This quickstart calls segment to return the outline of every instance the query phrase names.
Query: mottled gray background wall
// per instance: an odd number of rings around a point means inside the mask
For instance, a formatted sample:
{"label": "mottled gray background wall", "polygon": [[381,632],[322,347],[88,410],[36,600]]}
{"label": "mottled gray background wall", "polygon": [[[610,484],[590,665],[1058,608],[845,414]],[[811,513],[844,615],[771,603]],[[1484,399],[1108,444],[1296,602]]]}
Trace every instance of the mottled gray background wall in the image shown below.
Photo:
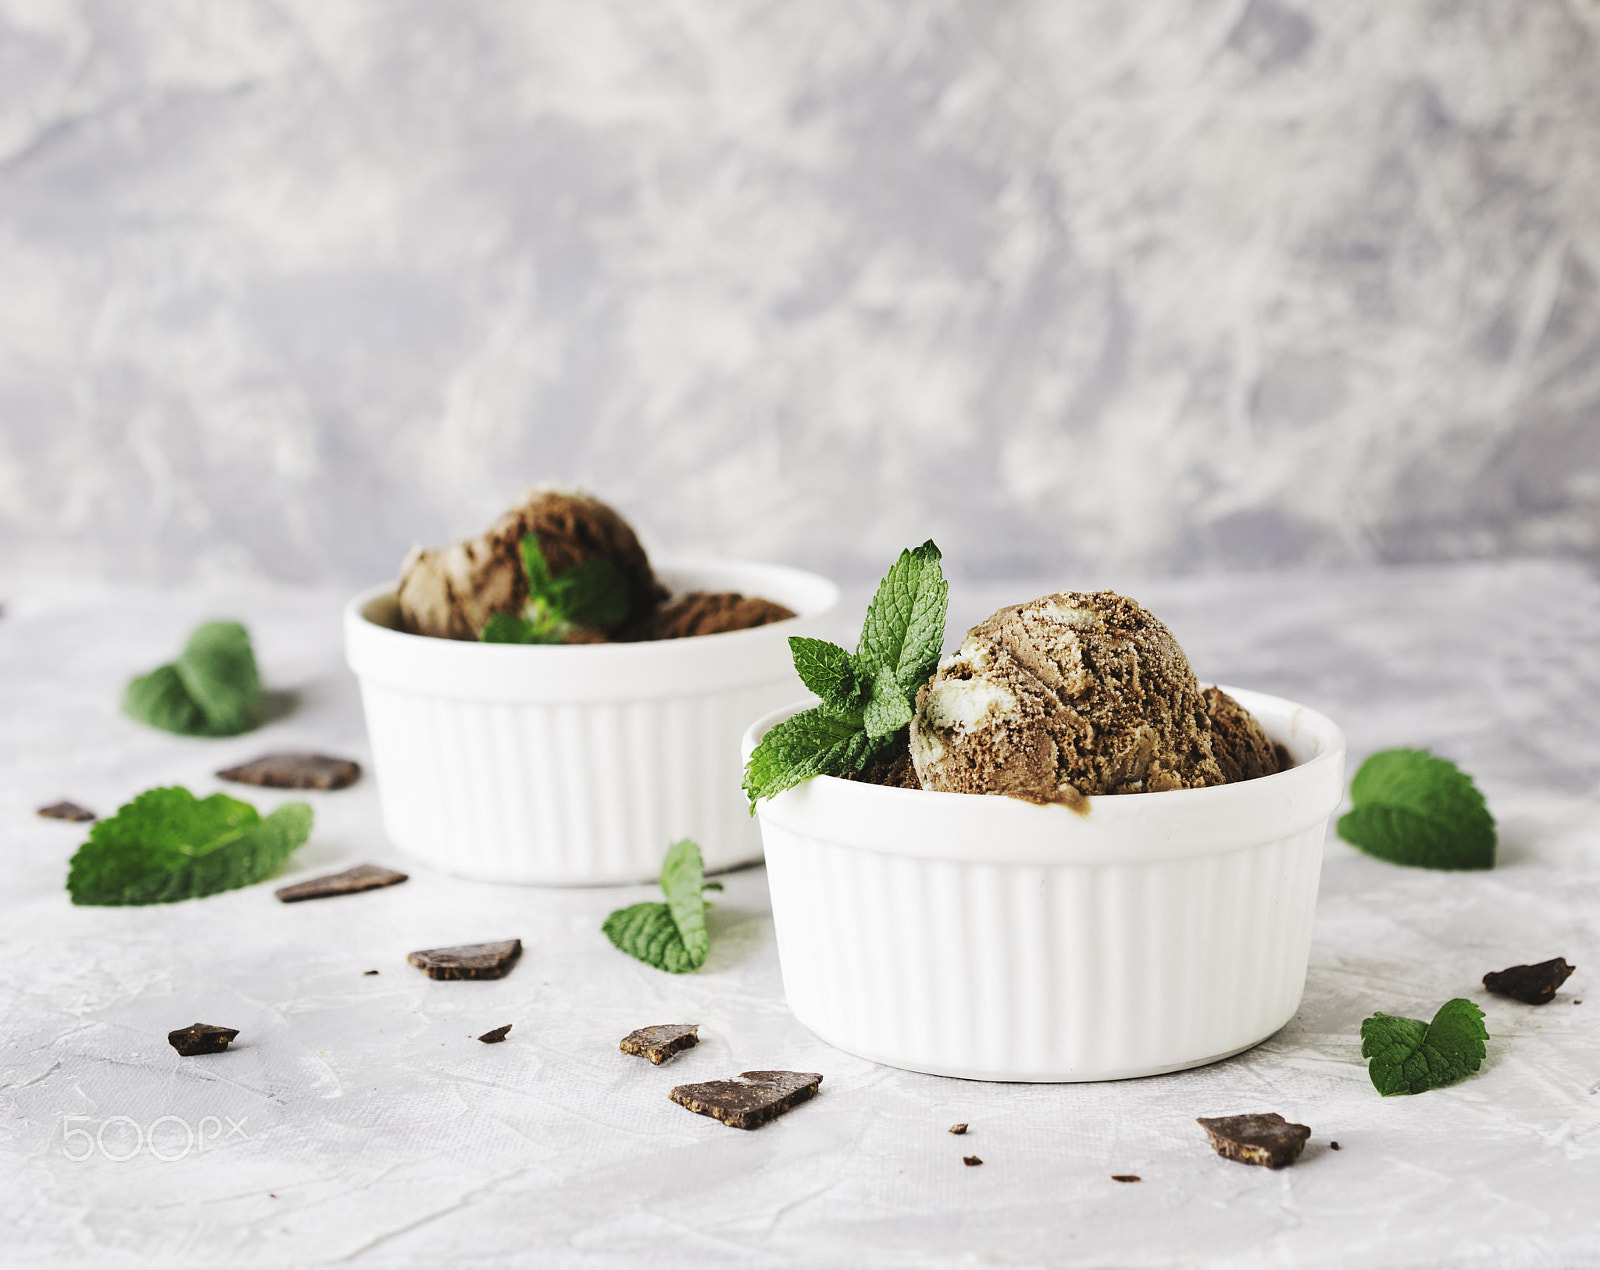
{"label": "mottled gray background wall", "polygon": [[788,559],[859,576],[931,533],[958,573],[1213,569],[1559,552],[1600,560],[1600,3],[1595,0],[1061,0],[1050,2],[262,0],[0,0],[0,565],[162,581],[234,570],[293,580],[370,580],[391,571],[407,545],[474,531],[535,478],[584,482],[621,505],[658,545]]}

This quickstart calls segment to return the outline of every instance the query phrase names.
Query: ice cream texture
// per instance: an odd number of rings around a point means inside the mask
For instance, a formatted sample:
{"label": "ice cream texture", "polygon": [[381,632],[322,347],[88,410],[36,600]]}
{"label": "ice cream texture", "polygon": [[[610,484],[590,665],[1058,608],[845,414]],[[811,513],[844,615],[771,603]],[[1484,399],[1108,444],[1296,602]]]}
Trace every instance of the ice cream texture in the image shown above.
{"label": "ice cream texture", "polygon": [[657,579],[634,530],[614,508],[589,494],[542,484],[529,489],[481,535],[438,550],[415,546],[403,562],[397,596],[403,629],[414,634],[475,641],[492,615],[521,615],[530,593],[521,550],[522,539],[533,534],[550,577],[559,578],[586,561],[603,560],[613,566],[627,599],[616,620],[602,626],[572,624],[562,642],[582,644],[673,638],[741,629],[795,616],[786,606],[736,594],[693,593],[673,600]]}
{"label": "ice cream texture", "polygon": [[1223,693],[1215,707],[1229,737],[1221,763],[1213,743],[1213,716],[1184,653],[1166,626],[1132,599],[1106,591],[1058,593],[1002,609],[970,630],[958,651],[946,656],[919,693],[910,732],[910,755],[923,790],[1008,795],[1032,801],[1082,807],[1088,796],[1201,788],[1276,770],[1279,755],[1252,718]]}

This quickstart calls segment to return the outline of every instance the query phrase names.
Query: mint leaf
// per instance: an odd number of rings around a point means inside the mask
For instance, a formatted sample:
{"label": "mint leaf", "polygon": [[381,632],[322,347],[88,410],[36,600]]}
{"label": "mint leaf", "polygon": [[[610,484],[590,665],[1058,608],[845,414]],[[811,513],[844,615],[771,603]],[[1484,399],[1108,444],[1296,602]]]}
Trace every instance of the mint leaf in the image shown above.
{"label": "mint leaf", "polygon": [[882,581],[868,609],[855,656],[857,668],[864,679],[876,680],[880,667],[888,667],[901,687],[914,693],[935,671],[942,648],[949,587],[942,574],[940,550],[930,539],[915,549],[903,551]]}
{"label": "mint leaf", "polygon": [[881,582],[868,609],[857,651],[852,655],[826,641],[796,637],[789,640],[796,670],[804,683],[822,699],[822,704],[782,721],[762,737],[746,766],[743,783],[753,815],[756,803],[820,774],[842,776],[861,771],[869,759],[888,748],[913,716],[916,693],[936,668],[942,647],[948,591],[941,569],[939,549],[930,540],[913,550],[903,551]]}
{"label": "mint leaf", "polygon": [[590,558],[574,565],[553,582],[551,592],[552,606],[565,621],[579,625],[607,628],[617,625],[626,617],[629,605],[625,578],[620,569],[608,558]]}
{"label": "mint leaf", "polygon": [[818,706],[779,722],[762,737],[746,766],[743,786],[750,798],[752,812],[757,801],[770,797],[819,774],[842,775],[859,771],[877,748],[860,723],[838,717],[825,706]]}
{"label": "mint leaf", "polygon": [[790,636],[788,640],[796,673],[807,688],[838,711],[846,712],[859,708],[865,687],[851,656],[845,649],[828,641],[807,637]]}
{"label": "mint leaf", "polygon": [[480,642],[516,644],[560,643],[559,637],[535,627],[533,623],[513,614],[497,613],[491,615],[480,632]]}
{"label": "mint leaf", "polygon": [[1492,868],[1495,862],[1496,825],[1472,779],[1452,763],[1420,749],[1395,749],[1369,755],[1351,783],[1352,811],[1339,818],[1338,835],[1368,854],[1402,865],[1451,870]]}
{"label": "mint leaf", "polygon": [[219,793],[200,801],[184,787],[164,787],[143,792],[108,819],[98,822],[70,861],[67,888],[75,905],[141,905],[195,898],[247,885],[270,877],[309,835],[312,822],[312,809],[305,803],[284,804],[263,819],[252,805]]}
{"label": "mint leaf", "polygon": [[194,631],[179,658],[129,682],[121,702],[124,712],[144,723],[179,734],[205,736],[231,736],[251,730],[258,725],[261,685],[246,627],[232,620],[205,623]]}
{"label": "mint leaf", "polygon": [[659,881],[668,902],[642,902],[610,913],[601,929],[619,950],[668,973],[685,973],[697,970],[705,963],[710,944],[704,916],[706,905],[702,892],[722,889],[720,883],[705,883],[702,857],[698,846],[687,838],[669,847]]}
{"label": "mint leaf", "polygon": [[1369,1059],[1369,1076],[1380,1095],[1416,1094],[1453,1083],[1478,1071],[1485,1057],[1488,1035],[1482,1010],[1466,998],[1457,998],[1442,1004],[1429,1025],[1413,1019],[1376,1013],[1361,1024],[1362,1056]]}
{"label": "mint leaf", "polygon": [[914,691],[909,695],[897,680],[892,669],[886,666],[880,666],[872,686],[872,696],[863,714],[864,727],[869,737],[875,740],[889,736],[909,724],[914,715]]}

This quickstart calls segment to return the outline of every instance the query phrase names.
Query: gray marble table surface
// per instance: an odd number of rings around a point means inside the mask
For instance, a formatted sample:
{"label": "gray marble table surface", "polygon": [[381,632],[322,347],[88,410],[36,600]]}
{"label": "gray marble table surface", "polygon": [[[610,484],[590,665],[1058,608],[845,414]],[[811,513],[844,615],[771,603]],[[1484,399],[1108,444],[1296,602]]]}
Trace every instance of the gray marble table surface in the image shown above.
{"label": "gray marble table surface", "polygon": [[[1462,762],[1484,788],[1502,832],[1499,868],[1459,875],[1393,868],[1329,840],[1304,1005],[1289,1026],[1251,1052],[1194,1072],[1103,1085],[1031,1086],[952,1081],[884,1068],[830,1048],[793,1021],[783,1002],[763,871],[734,872],[712,915],[713,952],[703,973],[671,977],[622,957],[598,933],[604,914],[650,889],[537,890],[460,881],[405,862],[383,838],[370,778],[345,792],[313,795],[317,829],[284,876],[301,877],[366,860],[408,868],[410,883],[351,900],[282,906],[265,886],[152,909],[72,908],[62,884],[82,827],[37,819],[35,807],[66,796],[106,813],[144,787],[180,782],[209,793],[215,769],[278,746],[368,757],[358,697],[340,652],[339,594],[230,582],[163,592],[10,580],[0,596],[0,1264],[20,1266],[540,1266],[1600,1267],[1600,584],[1575,565],[1529,562],[1430,569],[1119,582],[1170,623],[1202,678],[1278,693],[1323,709],[1347,729],[1353,761],[1388,745],[1429,746]],[[210,742],[167,736],[118,715],[126,676],[170,657],[195,621],[220,614],[249,622],[267,682],[293,705],[256,735]],[[1359,1057],[1359,1022],[1375,1010],[1418,1016],[1461,994],[1482,1004],[1493,1039],[1479,1076],[1418,1097],[1378,1098]],[[668,1103],[669,1086],[766,1066],[825,1072],[819,1099],[757,1133],[739,1133]],[[1302,1161],[1281,1173],[1230,1164],[1209,1151],[1194,1116],[1273,1109],[1314,1128]],[[504,981],[436,986],[404,963],[410,949],[513,935],[526,942],[524,962]],[[1558,955],[1579,966],[1567,989],[1541,1009],[1485,995],[1483,971]],[[616,1040],[635,1025],[699,1019],[705,1043],[661,1070],[618,1053]],[[243,1030],[225,1063],[177,1059],[164,1034],[197,1019]],[[951,632],[998,605],[1054,588],[1046,579],[953,587]],[[514,1022],[507,1044],[479,1045],[477,1033]],[[263,807],[295,795],[245,790]]]}

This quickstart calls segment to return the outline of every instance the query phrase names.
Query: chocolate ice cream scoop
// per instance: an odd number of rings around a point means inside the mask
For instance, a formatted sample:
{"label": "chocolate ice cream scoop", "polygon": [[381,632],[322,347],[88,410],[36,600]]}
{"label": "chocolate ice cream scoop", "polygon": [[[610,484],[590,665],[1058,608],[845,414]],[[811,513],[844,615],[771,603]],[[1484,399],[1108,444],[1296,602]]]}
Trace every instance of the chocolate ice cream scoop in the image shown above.
{"label": "chocolate ice cream scoop", "polygon": [[1288,765],[1286,751],[1270,739],[1255,718],[1233,698],[1216,687],[1208,687],[1202,693],[1210,723],[1212,750],[1226,782],[1233,783],[1275,774]]}
{"label": "chocolate ice cream scoop", "polygon": [[[645,622],[664,592],[657,582],[641,544],[626,521],[608,505],[588,495],[541,486],[529,490],[481,536],[437,550],[414,547],[402,566],[398,597],[404,629],[413,633],[465,640],[476,639],[489,617],[497,613],[520,614],[529,592],[520,551],[521,539],[534,533],[551,577],[558,578],[580,562],[598,558],[610,561],[621,574],[628,597],[627,610],[615,629]],[[597,642],[611,632],[578,628],[568,642]]]}
{"label": "chocolate ice cream scoop", "polygon": [[655,610],[641,637],[645,639],[674,639],[747,629],[794,617],[794,611],[776,602],[731,592],[723,593],[690,592],[675,598]]}
{"label": "chocolate ice cream scoop", "polygon": [[1088,795],[1162,791],[1224,784],[1210,741],[1210,726],[1200,689],[1183,651],[1163,624],[1131,599],[1108,592],[1064,592],[1003,609],[970,630],[959,650],[943,659],[931,680],[919,691],[911,733],[911,755],[924,790],[992,794],[1079,806]]}

